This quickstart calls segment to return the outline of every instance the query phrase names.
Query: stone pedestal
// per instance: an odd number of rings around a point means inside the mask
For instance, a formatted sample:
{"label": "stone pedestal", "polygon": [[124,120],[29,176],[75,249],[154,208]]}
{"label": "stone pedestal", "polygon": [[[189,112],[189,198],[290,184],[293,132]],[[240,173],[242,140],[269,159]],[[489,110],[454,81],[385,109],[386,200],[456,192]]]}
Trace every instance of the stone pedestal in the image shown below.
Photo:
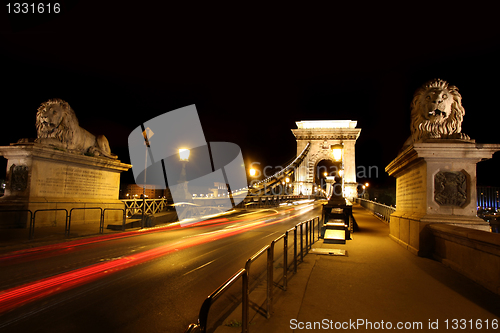
{"label": "stone pedestal", "polygon": [[426,255],[427,250],[424,226],[428,224],[435,223],[449,224],[489,231],[489,224],[476,216],[476,163],[482,160],[491,158],[494,153],[500,150],[500,144],[477,144],[472,140],[453,140],[439,139],[413,144],[402,151],[386,168],[389,175],[396,177],[396,212],[391,214],[390,225],[390,237],[414,253],[420,255]]}
{"label": "stone pedestal", "polygon": [[[33,213],[38,210],[51,210],[36,212],[35,227],[64,225],[66,212],[53,209],[66,209],[69,213],[72,208],[124,208],[123,202],[119,200],[120,173],[129,169],[132,166],[113,159],[68,153],[49,146],[36,143],[23,143],[0,147],[0,155],[8,159],[7,172],[7,183],[5,196],[0,199],[0,228],[26,228],[29,224],[29,213],[23,212],[9,213],[5,210],[31,210]],[[99,220],[101,211],[97,209],[77,209],[72,212],[71,224],[94,223]],[[106,222],[114,220],[122,220],[123,212],[112,210],[108,210],[105,215]]]}

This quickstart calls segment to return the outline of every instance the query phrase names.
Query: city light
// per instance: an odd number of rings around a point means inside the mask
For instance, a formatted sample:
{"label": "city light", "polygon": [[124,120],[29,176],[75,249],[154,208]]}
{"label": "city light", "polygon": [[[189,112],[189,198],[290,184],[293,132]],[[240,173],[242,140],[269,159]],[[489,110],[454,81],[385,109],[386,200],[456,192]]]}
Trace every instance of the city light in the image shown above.
{"label": "city light", "polygon": [[182,161],[188,161],[189,159],[190,154],[190,150],[188,149],[179,149],[179,154],[181,162]]}
{"label": "city light", "polygon": [[332,146],[332,154],[335,161],[337,161],[337,162],[342,160],[342,154],[343,146],[342,144],[339,144]]}

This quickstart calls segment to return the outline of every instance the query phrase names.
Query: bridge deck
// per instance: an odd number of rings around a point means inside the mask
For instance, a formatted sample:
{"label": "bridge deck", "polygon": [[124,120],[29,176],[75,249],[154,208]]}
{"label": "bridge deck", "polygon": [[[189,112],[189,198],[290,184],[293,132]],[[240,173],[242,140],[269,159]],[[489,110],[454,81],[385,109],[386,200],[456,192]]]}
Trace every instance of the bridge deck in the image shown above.
{"label": "bridge deck", "polygon": [[[358,320],[371,321],[374,330],[382,321],[391,322],[393,330],[399,322],[421,322],[423,330],[428,330],[429,324],[438,321],[439,329],[446,330],[446,320],[448,320],[448,330],[452,330],[454,324],[461,325],[460,320],[465,318],[468,331],[476,330],[476,321],[482,320],[482,330],[486,330],[486,319],[491,330],[492,319],[496,319],[500,328],[500,297],[456,272],[433,260],[415,256],[397,244],[388,237],[388,226],[359,205],[355,205],[352,212],[361,230],[353,234],[353,239],[345,244],[332,244],[316,243],[315,247],[346,250],[347,256],[307,255],[296,276],[291,278],[286,292],[276,288],[274,299],[274,315],[268,320],[261,315],[253,316],[251,328],[255,332],[287,332],[301,321],[305,325],[316,322],[324,323],[324,320],[349,324]],[[371,327],[359,326],[358,329]],[[301,327],[295,326],[296,332]]]}

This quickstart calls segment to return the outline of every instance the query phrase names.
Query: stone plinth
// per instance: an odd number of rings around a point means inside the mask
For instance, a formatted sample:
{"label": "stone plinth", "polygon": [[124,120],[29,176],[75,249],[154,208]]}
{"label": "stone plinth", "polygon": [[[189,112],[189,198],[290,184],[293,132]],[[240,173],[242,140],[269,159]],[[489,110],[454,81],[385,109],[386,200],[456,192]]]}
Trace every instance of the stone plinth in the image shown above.
{"label": "stone plinth", "polygon": [[[0,199],[0,213],[3,217],[0,221],[0,228],[25,228],[29,223],[28,213],[5,213],[4,210],[15,210],[28,209],[33,212],[43,209],[66,209],[69,213],[72,208],[81,208],[98,207],[103,209],[108,208],[124,208],[124,204],[119,199],[120,173],[129,169],[131,165],[122,163],[118,160],[74,154],[59,150],[53,147],[36,143],[23,143],[0,147],[0,155],[8,159],[7,172],[7,184],[5,196]],[[60,225],[65,223],[64,211],[46,211],[37,213],[35,227]],[[72,212],[71,224],[87,223],[99,221],[100,213],[99,209],[83,210],[78,209]],[[105,214],[106,221],[121,220],[123,212],[109,210]]]}
{"label": "stone plinth", "polygon": [[425,255],[427,250],[425,246],[425,225],[432,223],[448,224],[489,231],[489,224],[476,216],[476,164],[482,160],[491,158],[494,153],[500,150],[500,144],[477,144],[472,140],[451,140],[439,139],[413,144],[402,151],[386,168],[389,175],[396,177],[396,212],[391,214],[390,225],[390,237],[416,254]]}

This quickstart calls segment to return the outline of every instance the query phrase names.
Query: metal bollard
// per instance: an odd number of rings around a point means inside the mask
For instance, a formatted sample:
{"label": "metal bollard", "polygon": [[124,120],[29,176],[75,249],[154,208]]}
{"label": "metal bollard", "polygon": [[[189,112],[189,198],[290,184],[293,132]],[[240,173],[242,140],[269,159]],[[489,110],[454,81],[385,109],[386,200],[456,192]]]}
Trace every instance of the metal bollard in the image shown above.
{"label": "metal bollard", "polygon": [[287,288],[287,283],[288,273],[287,275],[288,269],[288,229],[285,233],[284,244],[284,252],[283,256],[284,256],[283,262],[284,260],[283,275],[283,287],[286,292]]}
{"label": "metal bollard", "polygon": [[303,225],[301,222],[300,227],[300,250],[301,258],[301,262],[303,262],[304,253],[303,252]]}
{"label": "metal bollard", "polygon": [[248,278],[248,273],[246,270],[243,272],[242,279],[242,333],[248,333],[249,315],[249,292],[248,283],[249,277]]}
{"label": "metal bollard", "polygon": [[297,226],[295,226],[294,231],[294,273],[297,273]]}
{"label": "metal bollard", "polygon": [[309,251],[309,224],[307,220],[305,223],[305,227],[306,249],[306,255]]}
{"label": "metal bollard", "polygon": [[273,241],[270,246],[267,250],[267,301],[266,316],[268,320],[271,316],[272,307],[273,291],[273,272],[274,250],[274,241]]}

